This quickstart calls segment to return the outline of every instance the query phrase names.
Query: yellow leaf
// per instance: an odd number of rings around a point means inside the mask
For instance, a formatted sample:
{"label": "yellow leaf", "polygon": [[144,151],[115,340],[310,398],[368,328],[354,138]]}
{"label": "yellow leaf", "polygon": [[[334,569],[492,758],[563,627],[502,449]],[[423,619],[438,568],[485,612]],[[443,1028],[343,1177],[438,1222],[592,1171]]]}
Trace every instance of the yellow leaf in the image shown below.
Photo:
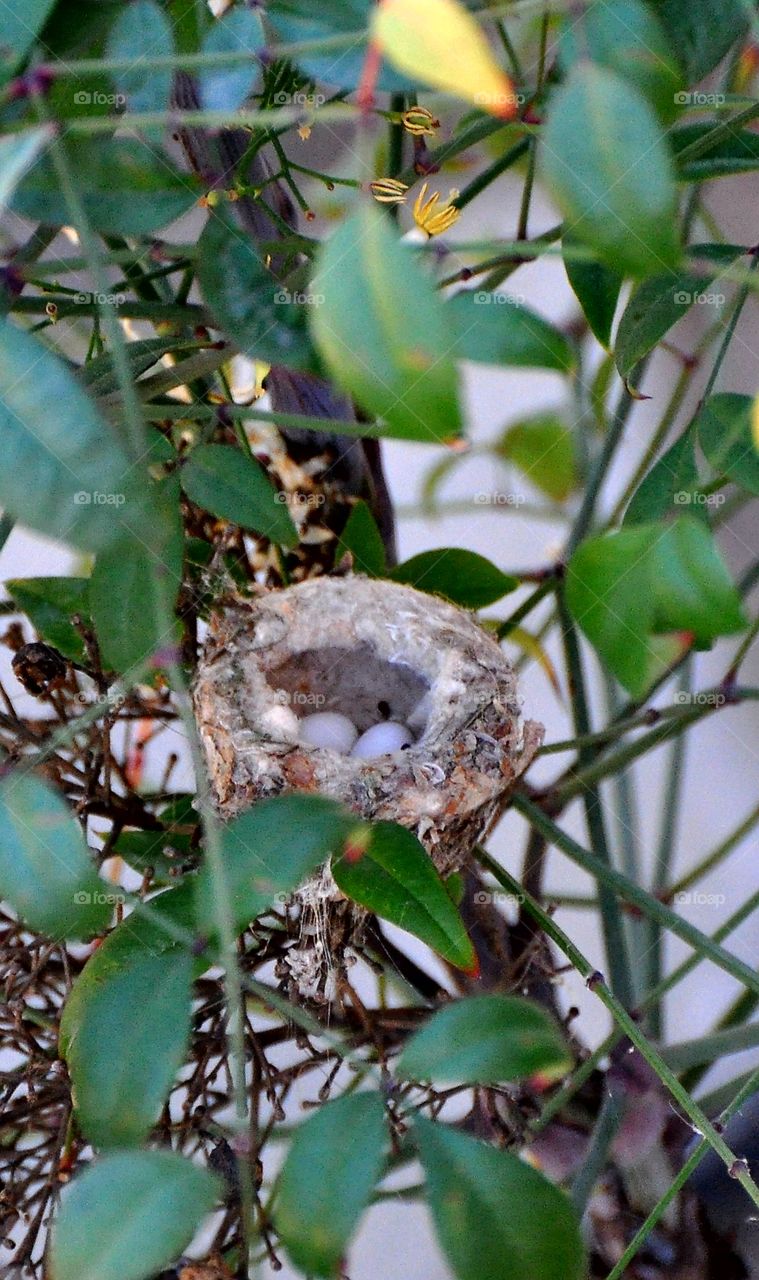
{"label": "yellow leaf", "polygon": [[515,115],[517,103],[513,83],[498,65],[478,23],[456,0],[380,0],[374,11],[372,38],[384,55],[397,69],[422,82],[459,96],[496,116],[509,119]]}
{"label": "yellow leaf", "polygon": [[539,663],[560,701],[563,701],[560,681],[555,667],[545,648],[537,637],[521,627],[517,626],[510,629],[505,638],[508,642],[514,643],[528,655]]}

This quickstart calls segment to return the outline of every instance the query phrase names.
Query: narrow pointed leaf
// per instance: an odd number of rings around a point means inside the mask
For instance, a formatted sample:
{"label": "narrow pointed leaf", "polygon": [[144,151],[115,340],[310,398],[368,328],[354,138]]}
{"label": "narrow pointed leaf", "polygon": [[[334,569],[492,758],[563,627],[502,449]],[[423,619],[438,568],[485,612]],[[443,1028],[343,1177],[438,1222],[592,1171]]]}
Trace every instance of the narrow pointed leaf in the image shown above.
{"label": "narrow pointed leaf", "polygon": [[376,914],[418,937],[450,963],[469,972],[475,971],[477,964],[474,949],[461,917],[427,853],[412,833],[394,823],[380,822],[372,826],[368,844],[358,857],[350,854],[332,859],[332,871],[339,888],[349,897]]}
{"label": "narrow pointed leaf", "polygon": [[297,545],[298,535],[285,504],[261,465],[239,449],[217,444],[206,444],[194,449],[181,470],[182,486],[189,497],[202,508],[264,536],[276,543],[290,547]]}

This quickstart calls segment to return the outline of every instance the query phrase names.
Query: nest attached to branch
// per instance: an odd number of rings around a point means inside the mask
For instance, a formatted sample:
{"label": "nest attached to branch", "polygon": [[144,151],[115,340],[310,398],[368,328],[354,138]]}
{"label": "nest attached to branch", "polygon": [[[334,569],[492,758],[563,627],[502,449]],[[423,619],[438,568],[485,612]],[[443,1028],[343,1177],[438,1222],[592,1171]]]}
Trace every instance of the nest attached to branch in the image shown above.
{"label": "nest attached to branch", "polygon": [[[528,766],[542,740],[543,726],[523,719],[515,674],[499,647],[467,613],[445,601],[400,584],[352,575],[315,578],[251,601],[237,600],[214,617],[198,668],[194,689],[195,714],[207,761],[215,805],[223,819],[231,819],[261,799],[290,790],[313,791],[338,800],[365,819],[395,821],[415,833],[443,876],[466,865],[473,845],[499,813],[512,786]],[[302,719],[320,710],[347,715],[361,734],[384,717],[410,725],[416,740],[403,750],[366,759],[301,741]],[[327,871],[296,894],[301,934],[326,931],[307,927],[306,918],[319,916],[315,902],[347,905]],[[321,951],[330,950],[328,935],[320,940]]]}

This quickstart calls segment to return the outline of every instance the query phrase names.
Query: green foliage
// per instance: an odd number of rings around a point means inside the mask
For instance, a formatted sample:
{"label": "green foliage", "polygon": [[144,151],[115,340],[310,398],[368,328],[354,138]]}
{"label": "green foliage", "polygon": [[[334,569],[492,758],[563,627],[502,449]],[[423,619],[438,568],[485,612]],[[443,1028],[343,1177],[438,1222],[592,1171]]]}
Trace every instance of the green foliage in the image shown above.
{"label": "green foliage", "polygon": [[576,353],[563,334],[524,304],[523,300],[510,298],[507,294],[467,290],[456,295],[447,305],[446,310],[452,317],[459,334],[453,349],[457,357],[490,364],[544,368],[567,372],[576,365]]}
{"label": "green foliage", "polygon": [[[97,230],[106,234],[140,236],[156,231],[188,211],[197,199],[198,193],[192,181],[172,167],[170,163],[145,142],[126,138],[117,140],[83,137],[67,144],[68,162],[78,176],[78,192],[88,219]],[[17,187],[12,202],[13,209],[24,217],[66,225],[70,219],[68,203],[59,185],[56,168],[49,156],[43,155]]]}
{"label": "green foliage", "polygon": [[[20,526],[78,554],[66,577],[17,577],[5,583],[14,671],[0,722],[0,928],[12,1042],[0,1146],[12,1161],[18,1216],[0,1234],[41,1231],[22,1255],[52,1280],[148,1280],[172,1268],[215,1206],[219,1268],[241,1277],[282,1252],[304,1276],[351,1274],[350,1249],[365,1213],[397,1192],[425,1202],[456,1280],[579,1280],[586,1274],[580,1217],[597,1265],[596,1187],[634,1217],[641,1188],[614,1139],[605,1058],[634,1050],[654,1077],[652,1115],[667,1095],[757,1205],[759,1189],[689,1091],[706,1062],[698,1045],[668,1045],[661,999],[704,956],[722,965],[748,988],[706,1040],[708,1056],[753,1044],[754,974],[721,943],[750,902],[709,938],[687,919],[674,877],[683,732],[704,715],[756,697],[742,667],[758,626],[749,594],[756,562],[734,584],[720,552],[723,525],[759,495],[758,403],[730,378],[742,309],[757,291],[756,254],[733,240],[713,182],[731,177],[731,227],[759,162],[753,16],[744,0],[617,0],[529,20],[467,0],[286,0],[228,5],[222,17],[182,0],[32,0],[0,11],[0,206],[8,221],[0,273],[0,545]],[[536,677],[569,694],[576,738],[549,720],[540,777],[515,786],[503,760],[507,800],[531,828],[526,867],[539,841],[559,848],[594,878],[604,978],[556,922],[546,890],[533,897],[480,844],[445,882],[430,857],[428,828],[362,820],[388,764],[378,757],[340,804],[318,793],[324,776],[287,742],[278,744],[289,789],[223,823],[205,781],[192,710],[193,663],[210,617],[228,603],[350,568],[480,611],[521,589],[485,626]],[[372,442],[383,436],[429,453],[422,510],[463,516],[462,539],[394,562]],[[614,1034],[589,1057],[545,1007],[558,952],[612,1015]],[[633,762],[667,740],[678,740],[660,822],[654,885],[639,860]],[[465,419],[481,402],[463,392],[485,365],[552,392],[525,412],[505,402],[489,440]],[[589,1144],[557,1186],[531,1164],[530,1145],[579,1120]],[[609,1275],[620,1280],[661,1215],[701,1230],[675,1198],[686,1177],[679,1172]],[[448,802],[447,782],[410,754],[403,801],[424,797],[432,823]],[[532,294],[532,262],[563,264],[578,306],[564,312]],[[754,828],[755,813],[679,881],[690,888]],[[520,579],[510,575],[513,519],[528,520],[535,550]],[[476,865],[520,900],[517,934],[477,878]],[[414,206],[424,181],[447,215],[430,236]],[[467,517],[481,514],[492,501],[487,558],[470,549]],[[240,780],[221,740],[211,742],[214,770],[232,797]],[[729,636],[716,653],[717,685],[701,691],[698,652]],[[663,931],[688,939],[693,955],[669,972]],[[583,796],[588,838],[564,830],[565,806]],[[466,493],[470,462],[493,471],[493,493]],[[284,493],[313,492],[317,509],[292,522]],[[530,499],[496,492],[503,474],[530,488]],[[501,740],[477,733],[477,749],[491,765]],[[297,974],[303,958],[324,971],[309,989]],[[28,677],[35,660],[56,673],[48,688]],[[607,812],[607,782],[625,813]],[[456,470],[453,502],[438,495]],[[609,704],[595,697],[599,665]]]}
{"label": "green foliage", "polygon": [[241,351],[264,360],[279,361],[292,366],[306,366],[312,362],[312,352],[306,328],[306,304],[293,300],[291,292],[279,287],[250,241],[242,238],[230,216],[220,209],[216,209],[204,228],[198,247],[198,284],[216,324]]}
{"label": "green foliage", "polygon": [[[358,820],[335,803],[323,797],[292,794],[260,803],[228,824],[222,833],[224,870],[235,926],[238,932],[273,904],[275,896],[285,897],[333,854],[337,854],[352,830],[358,826]],[[203,932],[213,931],[216,916],[214,906],[217,890],[212,872],[207,866],[199,877],[196,888],[196,911],[198,926]]]}
{"label": "green foliage", "polygon": [[152,55],[170,56],[174,50],[172,28],[162,8],[153,0],[133,0],[118,13],[109,35],[106,48],[109,58],[127,60],[133,64],[128,70],[115,73],[112,79],[117,93],[125,96],[129,110],[137,112],[161,111],[167,108],[170,100],[172,77],[169,69],[158,71],[145,69],[140,65],[143,59]]}
{"label": "green foliage", "polygon": [[97,1161],[78,1179],[67,1193],[53,1232],[50,1261],[52,1280],[147,1280],[176,1257],[191,1239],[202,1219],[213,1207],[219,1189],[216,1179],[207,1171],[169,1151],[136,1151],[113,1154]]}
{"label": "green foliage", "polygon": [[139,1145],[156,1124],[174,1078],[185,1057],[189,1035],[192,957],[176,946],[166,953],[136,953],[131,962],[110,971],[97,953],[84,970],[69,1001],[74,1000],[77,1013],[75,1023],[70,1017],[66,1032],[66,1058],[72,1082],[78,1122],[85,1136],[100,1150]]}
{"label": "green foliage", "polygon": [[416,555],[393,570],[391,575],[395,580],[428,592],[441,595],[465,608],[478,609],[494,602],[515,589],[519,585],[515,578],[504,573],[484,557],[460,548],[440,548]]}
{"label": "green foliage", "polygon": [[11,774],[0,781],[0,893],[29,927],[53,938],[86,938],[106,928],[113,909],[106,887],[96,874],[79,827],[63,799],[47,784],[33,774]]}
{"label": "green foliage", "polygon": [[182,487],[193,502],[222,518],[234,521],[245,528],[252,529],[273,541],[291,547],[297,544],[297,533],[286,508],[261,466],[250,456],[230,447],[208,444],[194,449],[181,469]]}
{"label": "green foliage", "polygon": [[305,1274],[328,1277],[334,1275],[361,1216],[369,1201],[382,1169],[385,1141],[383,1105],[378,1093],[366,1092],[343,1097],[327,1104],[297,1129],[277,1184],[275,1224],[292,1260]]}
{"label": "green foliage", "polygon": [[318,255],[311,289],[322,301],[312,308],[311,329],[323,359],[342,387],[351,392],[364,409],[386,420],[389,435],[415,440],[445,442],[461,432],[458,380],[453,358],[456,328],[448,308],[444,306],[408,247],[400,245],[391,225],[378,210],[365,206],[341,225]]}
{"label": "green foliage", "polygon": [[753,494],[759,494],[759,456],[753,442],[751,426],[752,401],[749,397],[732,393],[720,393],[711,397],[702,408],[696,418],[696,426],[701,447],[717,476],[725,473],[736,483]]}
{"label": "green foliage", "polygon": [[543,171],[551,191],[578,240],[591,246],[605,263],[635,277],[677,266],[680,254],[676,236],[676,192],[672,162],[653,111],[638,90],[607,68],[582,61],[575,66],[553,99],[542,150]]}
{"label": "green foliage", "polygon": [[561,1280],[579,1280],[584,1273],[584,1251],[569,1200],[542,1175],[508,1151],[498,1150],[452,1129],[417,1118],[414,1126],[426,1179],[433,1218],[440,1241],[458,1280]]}
{"label": "green foliage", "polygon": [[381,822],[373,825],[364,836],[348,845],[341,855],[332,859],[332,872],[338,886],[349,898],[416,936],[456,967],[476,973],[477,962],[473,946],[460,915],[424,849],[412,833],[394,823]]}
{"label": "green foliage", "polygon": [[74,627],[71,620],[77,615],[86,626],[89,619],[89,582],[87,578],[42,577],[38,578],[8,580],[5,587],[13,599],[30,620],[40,637],[68,658],[81,662],[85,656],[81,632]]}
{"label": "green foliage", "polygon": [[570,1065],[564,1038],[544,1010],[522,999],[493,995],[474,997],[445,1006],[437,1013],[409,1040],[398,1062],[398,1072],[402,1077],[414,1079],[429,1078],[444,1084],[466,1082],[495,1085],[540,1074],[549,1078],[566,1073]]}
{"label": "green foliage", "polygon": [[663,528],[657,524],[642,524],[587,540],[577,551],[568,566],[567,599],[574,618],[597,649],[604,662],[629,692],[639,696],[658,672],[662,652],[653,638],[671,633],[688,633],[699,643],[708,645],[716,636],[734,633],[746,625],[740,600],[707,528],[691,516],[682,516]]}

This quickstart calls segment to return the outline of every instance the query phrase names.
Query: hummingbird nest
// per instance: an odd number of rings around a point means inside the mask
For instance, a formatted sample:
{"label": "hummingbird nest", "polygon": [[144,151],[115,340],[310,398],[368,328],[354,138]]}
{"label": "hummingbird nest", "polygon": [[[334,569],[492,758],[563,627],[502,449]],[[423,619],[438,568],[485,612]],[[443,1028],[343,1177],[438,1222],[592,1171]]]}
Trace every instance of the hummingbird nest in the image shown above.
{"label": "hummingbird nest", "polygon": [[[206,756],[215,805],[222,819],[231,819],[259,800],[288,790],[313,791],[336,799],[367,820],[391,820],[411,829],[444,877],[466,865],[472,846],[499,813],[512,786],[528,766],[542,740],[543,726],[523,718],[515,673],[497,644],[468,613],[441,599],[393,582],[354,576],[318,577],[250,601],[239,599],[213,617],[194,683],[195,714]],[[304,948],[324,955],[332,949],[325,917],[355,916],[326,869],[295,896],[301,955],[291,955],[290,971],[302,994],[324,993],[324,984],[310,979]],[[367,758],[304,741],[306,719],[325,715],[350,721],[359,736],[384,721],[407,726],[413,741],[402,749]]]}

